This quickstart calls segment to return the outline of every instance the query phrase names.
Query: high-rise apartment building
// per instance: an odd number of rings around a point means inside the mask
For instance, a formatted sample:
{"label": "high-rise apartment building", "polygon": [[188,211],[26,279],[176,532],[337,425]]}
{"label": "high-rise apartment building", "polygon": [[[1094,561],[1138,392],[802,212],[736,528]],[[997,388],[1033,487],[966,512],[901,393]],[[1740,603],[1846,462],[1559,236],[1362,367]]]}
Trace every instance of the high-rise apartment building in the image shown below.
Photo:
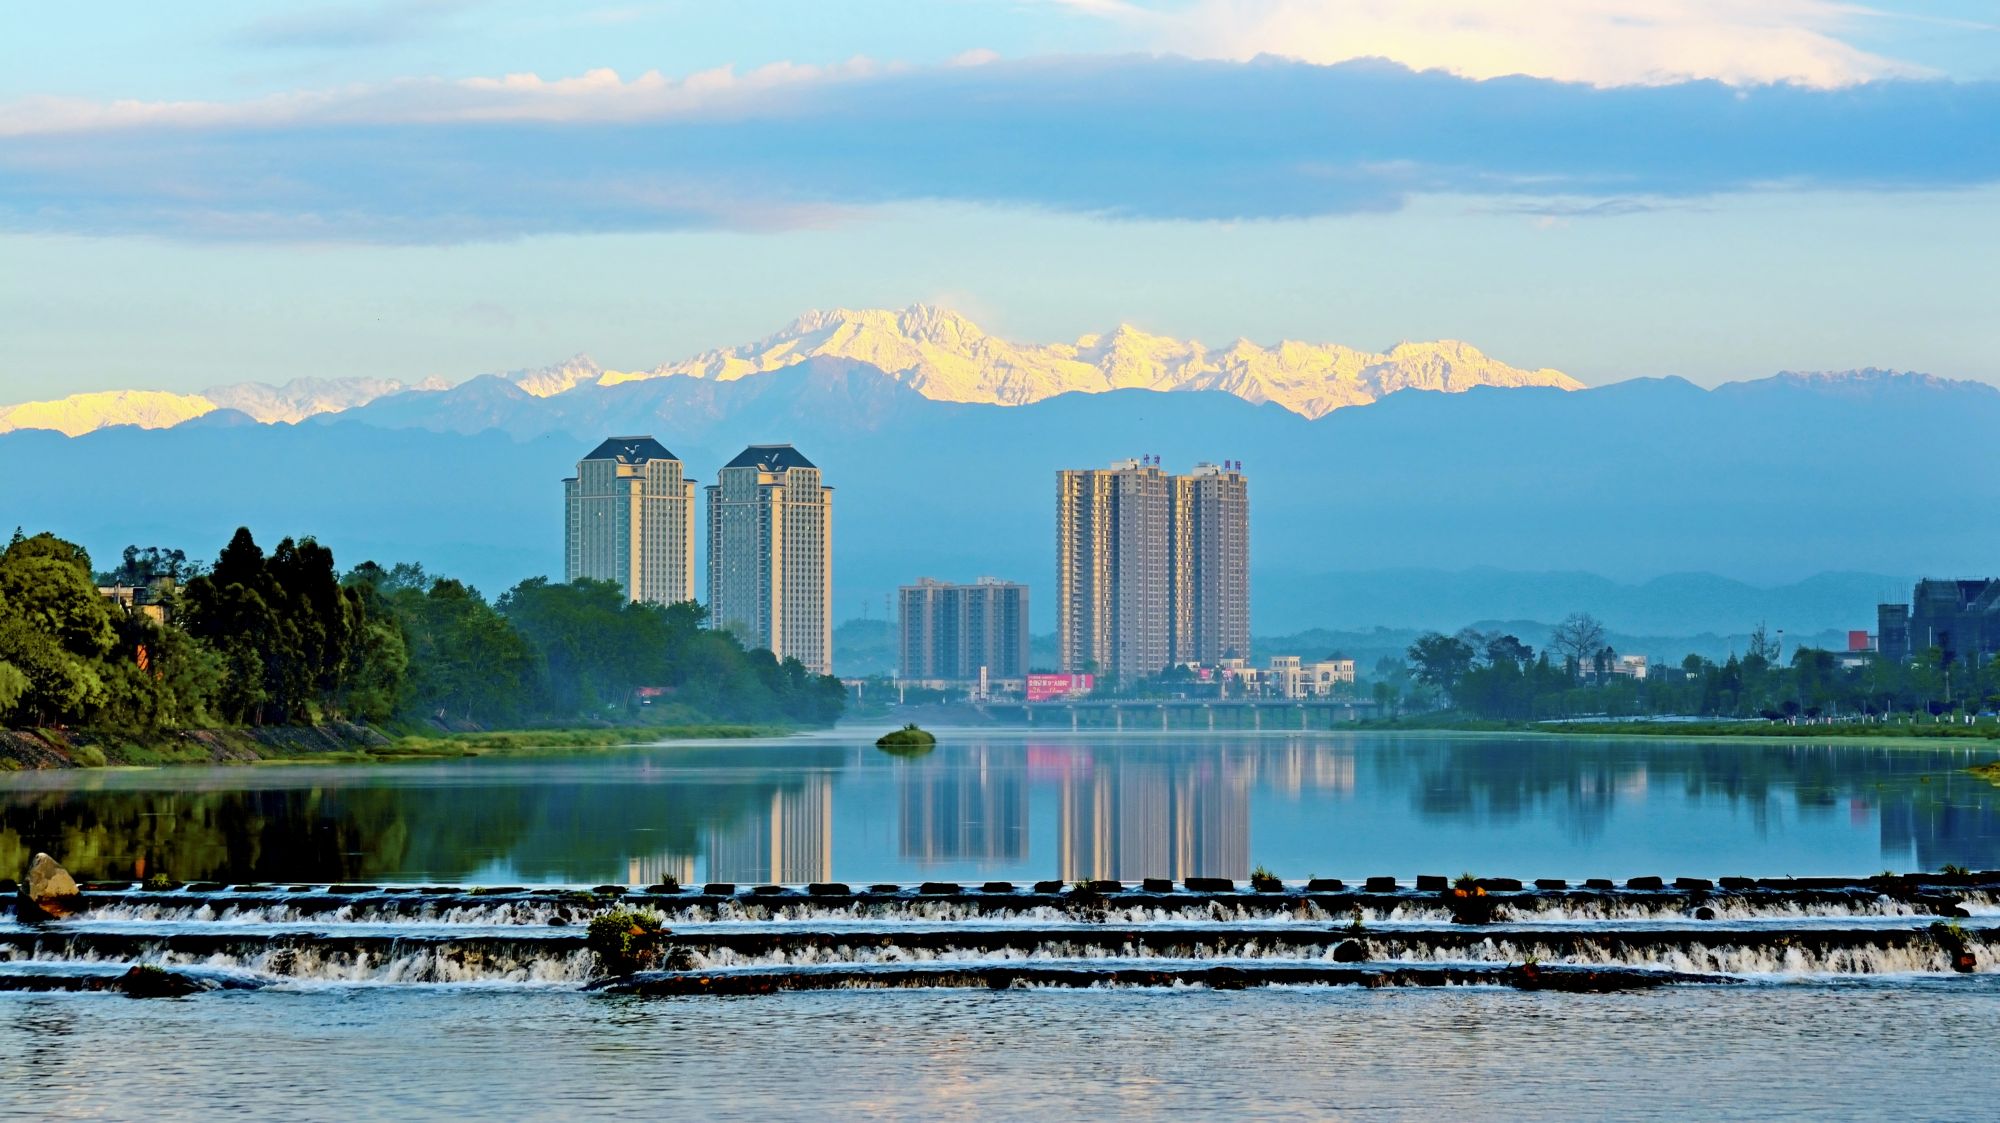
{"label": "high-rise apartment building", "polygon": [[1239,465],[1202,464],[1188,476],[1168,476],[1152,456],[1097,469],[1058,472],[1058,642],[1064,671],[1109,671],[1125,678],[1154,674],[1175,661],[1213,663],[1225,657],[1247,657],[1249,646],[1247,485]]}
{"label": "high-rise apartment building", "polygon": [[983,673],[987,680],[1021,680],[1028,672],[1028,587],[985,577],[970,585],[950,584],[926,578],[899,590],[899,677],[905,682],[967,683],[979,681]]}
{"label": "high-rise apartment building", "polygon": [[820,469],[789,444],[751,445],[717,472],[717,481],[707,487],[709,620],[712,626],[736,631],[751,647],[767,647],[780,658],[796,658],[814,673],[831,673],[832,625],[831,489],[822,484]]}
{"label": "high-rise apartment building", "polygon": [[1148,457],[1117,462],[1107,469],[1065,470],[1058,472],[1058,642],[1064,671],[1112,673],[1126,678],[1155,674],[1169,663],[1171,654],[1170,486],[1165,472]]}
{"label": "high-rise apartment building", "polygon": [[565,480],[565,581],[587,578],[617,582],[629,600],[671,604],[694,600],[694,484],[684,477],[682,462],[651,436],[628,436],[606,439],[578,463],[576,476]]}
{"label": "high-rise apartment building", "polygon": [[1173,609],[1174,661],[1216,666],[1224,658],[1249,658],[1248,483],[1237,463],[1199,463],[1190,474],[1172,477],[1171,531],[1173,547]]}

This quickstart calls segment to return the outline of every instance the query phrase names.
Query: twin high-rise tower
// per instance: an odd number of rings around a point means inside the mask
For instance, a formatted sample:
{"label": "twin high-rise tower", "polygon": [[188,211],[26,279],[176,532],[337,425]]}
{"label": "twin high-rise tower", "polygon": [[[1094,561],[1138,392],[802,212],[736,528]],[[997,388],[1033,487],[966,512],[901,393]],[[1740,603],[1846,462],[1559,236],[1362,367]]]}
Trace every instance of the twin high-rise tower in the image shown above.
{"label": "twin high-rise tower", "polygon": [[[707,489],[709,618],[713,626],[733,630],[751,647],[766,647],[780,658],[795,658],[817,674],[831,672],[831,488],[822,486],[819,469],[790,445],[752,445],[723,467]],[[577,476],[565,480],[566,551],[565,580],[588,578],[617,582],[630,600],[669,604],[694,600],[694,488],[678,458],[650,436],[609,438],[578,463]]]}
{"label": "twin high-rise tower", "polygon": [[1151,457],[1116,462],[1109,468],[1058,472],[1058,642],[1064,671],[1108,671],[1126,677],[1152,675],[1175,662],[1209,663],[1249,655],[1248,496],[1240,464],[1200,464],[1188,475],[1170,476]]}

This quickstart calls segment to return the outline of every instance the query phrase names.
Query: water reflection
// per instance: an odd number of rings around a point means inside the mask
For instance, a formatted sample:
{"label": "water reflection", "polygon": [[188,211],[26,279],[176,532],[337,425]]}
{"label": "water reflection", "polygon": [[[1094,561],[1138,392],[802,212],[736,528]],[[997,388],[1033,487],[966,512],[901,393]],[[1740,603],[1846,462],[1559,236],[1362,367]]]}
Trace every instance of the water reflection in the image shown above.
{"label": "water reflection", "polygon": [[1016,863],[1028,856],[1029,814],[1026,771],[1018,754],[979,744],[947,763],[924,757],[897,770],[899,856],[927,865],[966,859],[981,863]]}
{"label": "water reflection", "polygon": [[1290,877],[1477,870],[1521,876],[1851,873],[1946,864],[2000,869],[2000,790],[1961,771],[1992,752],[1958,748],[1331,734],[1188,737],[951,732],[937,751],[914,761],[877,754],[865,736],[399,766],[18,775],[0,780],[0,875],[20,870],[34,850],[46,848],[83,876],[268,881],[802,882],[835,880],[1245,877],[1259,863]]}
{"label": "water reflection", "polygon": [[1247,878],[1250,870],[1250,780],[1255,771],[1254,757],[1234,748],[1198,755],[1109,750],[1068,754],[1061,782],[1059,845],[1060,876],[1065,880],[1213,877]]}

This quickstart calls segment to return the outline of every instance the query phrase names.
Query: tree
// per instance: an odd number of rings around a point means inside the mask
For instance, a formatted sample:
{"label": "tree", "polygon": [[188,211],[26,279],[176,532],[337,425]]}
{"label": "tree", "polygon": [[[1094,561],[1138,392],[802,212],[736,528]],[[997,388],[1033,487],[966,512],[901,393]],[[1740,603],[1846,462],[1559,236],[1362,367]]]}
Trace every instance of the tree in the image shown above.
{"label": "tree", "polygon": [[1456,637],[1445,636],[1434,631],[1425,633],[1409,646],[1406,653],[1419,681],[1434,686],[1451,699],[1459,681],[1473,666],[1475,650],[1469,643]]}
{"label": "tree", "polygon": [[1573,612],[1551,631],[1549,646],[1563,657],[1567,666],[1573,670],[1584,667],[1605,645],[1605,628],[1595,617],[1586,612]]}
{"label": "tree", "polygon": [[12,713],[36,724],[84,721],[107,697],[105,658],[116,642],[107,601],[97,593],[87,553],[82,548],[46,533],[24,538],[18,530],[0,558],[0,663],[11,666],[14,675],[1,676],[13,687]]}
{"label": "tree", "polygon": [[1532,662],[1534,658],[1533,649],[1511,634],[1502,634],[1489,638],[1483,648],[1483,654],[1488,664],[1495,666],[1505,663],[1520,668]]}

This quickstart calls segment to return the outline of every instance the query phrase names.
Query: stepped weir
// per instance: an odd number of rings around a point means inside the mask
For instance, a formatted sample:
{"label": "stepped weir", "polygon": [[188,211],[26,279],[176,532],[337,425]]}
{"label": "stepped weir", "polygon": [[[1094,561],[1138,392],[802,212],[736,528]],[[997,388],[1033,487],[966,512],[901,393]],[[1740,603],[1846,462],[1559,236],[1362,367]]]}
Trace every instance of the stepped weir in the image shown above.
{"label": "stepped weir", "polygon": [[[127,993],[184,994],[216,989],[356,985],[486,985],[588,989],[611,995],[669,996],[877,987],[986,987],[1504,986],[1549,991],[1604,991],[1675,985],[1752,985],[1796,978],[1993,973],[2000,958],[2000,871],[1975,874],[1783,879],[1642,878],[1588,882],[1370,878],[1356,886],[1329,879],[1244,886],[1225,880],[1009,884],[733,885],[569,888],[339,885],[84,885],[70,915],[48,920],[12,907],[0,919],[0,990],[121,990]],[[588,934],[592,920],[618,912],[654,914],[665,929],[649,969],[614,974]]]}

